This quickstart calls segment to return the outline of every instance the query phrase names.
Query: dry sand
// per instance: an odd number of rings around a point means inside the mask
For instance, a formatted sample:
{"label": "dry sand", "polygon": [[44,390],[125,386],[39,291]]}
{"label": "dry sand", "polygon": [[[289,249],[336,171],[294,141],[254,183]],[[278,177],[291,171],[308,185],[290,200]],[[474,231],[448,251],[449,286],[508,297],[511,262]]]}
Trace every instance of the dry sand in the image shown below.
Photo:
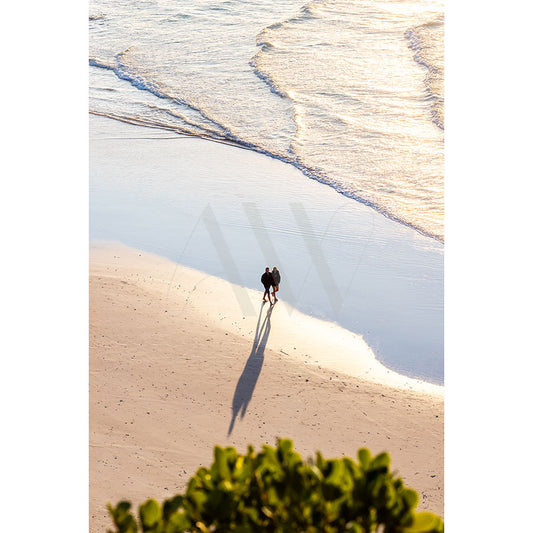
{"label": "dry sand", "polygon": [[[136,507],[149,497],[161,500],[184,490],[189,477],[202,465],[211,465],[214,444],[233,446],[245,453],[247,445],[275,444],[278,437],[290,437],[304,458],[319,450],[327,457],[347,455],[354,457],[359,447],[366,446],[375,454],[385,450],[391,454],[393,469],[420,494],[419,507],[443,515],[444,499],[444,411],[442,387],[429,386],[394,375],[371,360],[363,340],[332,325],[321,323],[277,303],[269,314],[269,305],[262,306],[259,292],[247,291],[257,308],[258,317],[242,317],[233,287],[228,283],[149,254],[118,245],[92,244],[90,263],[90,532],[101,532],[112,526],[104,504],[128,498]],[[352,350],[358,363],[349,367],[341,354]],[[331,358],[331,352],[342,356]]]}

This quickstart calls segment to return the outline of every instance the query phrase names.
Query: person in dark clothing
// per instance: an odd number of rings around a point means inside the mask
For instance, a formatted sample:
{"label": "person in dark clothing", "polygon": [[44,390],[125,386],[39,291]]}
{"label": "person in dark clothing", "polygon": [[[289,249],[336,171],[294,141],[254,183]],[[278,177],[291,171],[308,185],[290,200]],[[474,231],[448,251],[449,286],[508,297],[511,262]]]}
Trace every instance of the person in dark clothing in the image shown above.
{"label": "person in dark clothing", "polygon": [[273,284],[273,279],[268,267],[267,266],[261,278],[261,281],[265,289],[263,296],[263,301],[266,302],[266,298],[265,298],[268,294],[268,299],[271,304],[272,304],[271,298],[270,295],[270,289]]}
{"label": "person in dark clothing", "polygon": [[281,278],[280,271],[276,268],[278,267],[273,267],[272,275],[273,281],[273,291],[272,293],[274,297],[274,301],[278,301],[276,294],[279,290],[279,286]]}

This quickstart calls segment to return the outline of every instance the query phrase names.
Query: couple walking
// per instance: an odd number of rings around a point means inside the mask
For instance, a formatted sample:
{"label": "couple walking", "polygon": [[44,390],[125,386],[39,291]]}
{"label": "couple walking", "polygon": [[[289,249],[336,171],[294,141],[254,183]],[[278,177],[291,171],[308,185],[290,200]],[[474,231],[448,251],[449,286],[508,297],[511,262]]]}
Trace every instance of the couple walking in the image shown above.
{"label": "couple walking", "polygon": [[266,297],[268,294],[268,299],[272,306],[270,291],[271,286],[273,288],[272,293],[273,298],[274,296],[274,302],[278,301],[276,294],[279,290],[279,285],[281,278],[280,274],[277,268],[273,266],[273,270],[271,273],[268,266],[260,279],[265,289],[263,296],[263,301],[266,302]]}

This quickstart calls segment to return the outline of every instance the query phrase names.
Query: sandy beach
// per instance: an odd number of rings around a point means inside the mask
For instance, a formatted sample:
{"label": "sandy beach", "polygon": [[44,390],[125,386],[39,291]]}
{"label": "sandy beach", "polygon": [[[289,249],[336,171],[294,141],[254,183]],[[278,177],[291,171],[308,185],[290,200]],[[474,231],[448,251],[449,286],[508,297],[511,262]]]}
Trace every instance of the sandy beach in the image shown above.
{"label": "sandy beach", "polygon": [[[336,330],[329,336],[313,324],[288,339],[285,324],[297,320],[300,330],[311,317],[288,312],[281,302],[273,307],[262,304],[260,291],[248,291],[258,316],[243,316],[230,283],[148,253],[117,244],[92,243],[90,254],[90,532],[101,532],[111,525],[104,504],[129,498],[136,506],[151,496],[161,500],[185,489],[189,477],[201,466],[211,464],[213,445],[231,445],[243,453],[248,445],[275,444],[277,437],[291,437],[302,456],[312,456],[318,449],[326,456],[355,456],[358,448],[366,445],[374,454],[385,450],[391,453],[393,467],[420,495],[419,507],[442,515],[444,502],[443,428],[444,416],[442,388],[411,380],[402,382],[386,371],[380,375],[380,365],[366,358],[363,342],[350,334],[346,339]],[[337,371],[335,351],[354,350],[360,363]],[[388,373],[389,384],[382,383]]]}

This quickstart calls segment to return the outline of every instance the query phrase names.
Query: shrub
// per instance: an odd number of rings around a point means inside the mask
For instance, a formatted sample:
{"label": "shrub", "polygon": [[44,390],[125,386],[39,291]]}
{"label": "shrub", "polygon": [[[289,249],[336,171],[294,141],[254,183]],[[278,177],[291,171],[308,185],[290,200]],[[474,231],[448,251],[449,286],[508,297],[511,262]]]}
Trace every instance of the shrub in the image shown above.
{"label": "shrub", "polygon": [[258,454],[250,445],[246,455],[239,455],[234,448],[215,447],[213,465],[209,468],[201,467],[189,481],[185,494],[168,499],[161,505],[152,498],[140,506],[137,520],[130,511],[132,505],[124,500],[115,507],[107,505],[117,531],[107,533],[137,533],[140,529],[145,533],[223,532],[250,533],[337,533],[341,532],[362,533],[439,533],[444,531],[443,521],[433,513],[415,511],[419,496],[414,490],[404,487],[402,480],[390,473],[390,457],[386,452],[373,457],[366,448],[358,450],[358,463],[350,458],[325,459],[318,452],[315,460],[303,461],[300,455],[294,451],[290,439],[279,439],[276,448],[264,445]]}

